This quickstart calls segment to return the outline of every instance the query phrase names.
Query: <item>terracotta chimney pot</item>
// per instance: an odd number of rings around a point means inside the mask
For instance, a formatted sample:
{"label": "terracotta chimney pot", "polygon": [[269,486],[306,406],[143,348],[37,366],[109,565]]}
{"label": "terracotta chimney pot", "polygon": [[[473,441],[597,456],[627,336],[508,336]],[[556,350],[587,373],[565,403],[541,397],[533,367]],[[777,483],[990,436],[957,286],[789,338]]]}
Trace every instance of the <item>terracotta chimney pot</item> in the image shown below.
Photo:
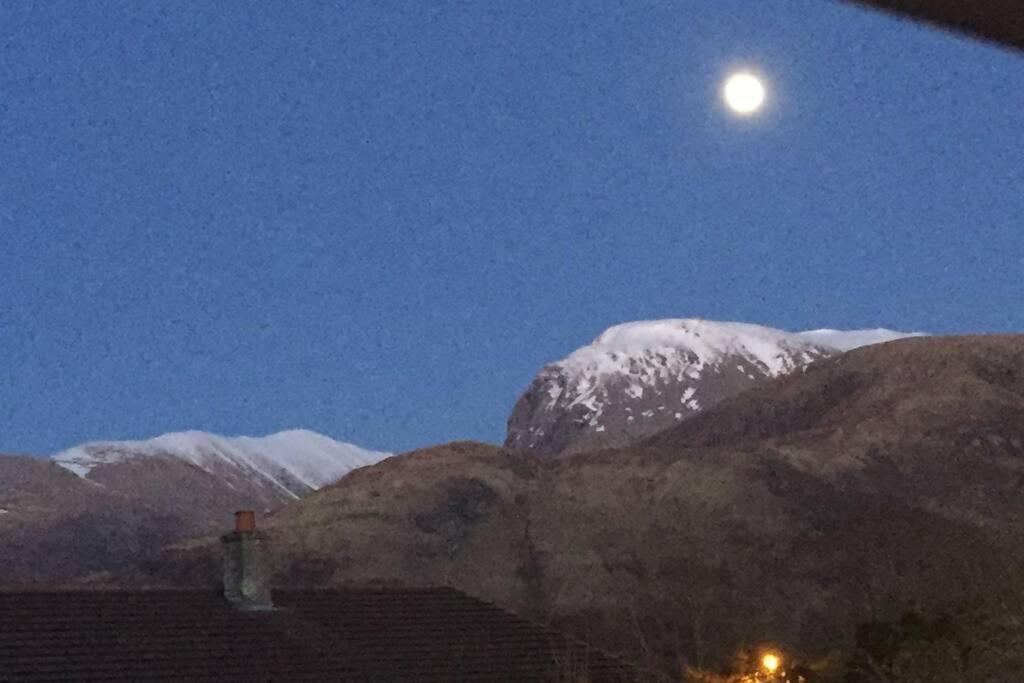
{"label": "terracotta chimney pot", "polygon": [[235,530],[238,532],[254,532],[256,529],[255,513],[251,510],[242,510],[235,513]]}

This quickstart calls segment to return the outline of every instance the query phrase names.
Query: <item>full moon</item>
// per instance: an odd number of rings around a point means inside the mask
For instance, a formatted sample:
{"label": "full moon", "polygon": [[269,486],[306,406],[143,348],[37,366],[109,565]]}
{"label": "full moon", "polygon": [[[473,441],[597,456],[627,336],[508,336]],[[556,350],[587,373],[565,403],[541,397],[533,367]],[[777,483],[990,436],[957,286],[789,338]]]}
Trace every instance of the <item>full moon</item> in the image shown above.
{"label": "full moon", "polygon": [[722,92],[726,103],[733,112],[747,117],[757,112],[763,105],[766,93],[765,88],[760,79],[749,73],[742,72],[733,74],[726,80]]}

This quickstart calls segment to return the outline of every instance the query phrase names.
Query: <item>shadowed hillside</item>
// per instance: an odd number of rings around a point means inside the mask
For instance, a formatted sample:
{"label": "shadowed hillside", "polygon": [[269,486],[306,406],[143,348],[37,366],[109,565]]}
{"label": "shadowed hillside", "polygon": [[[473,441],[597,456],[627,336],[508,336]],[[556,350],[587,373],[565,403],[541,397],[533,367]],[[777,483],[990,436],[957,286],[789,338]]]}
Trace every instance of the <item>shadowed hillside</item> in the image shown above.
{"label": "shadowed hillside", "polygon": [[935,436],[955,436],[959,445],[970,445],[975,438],[1009,441],[1012,448],[1021,448],[1024,430],[1024,338],[1020,334],[937,338],[927,337],[900,340],[854,350],[840,356],[806,366],[798,373],[751,389],[648,440],[650,446],[702,446],[739,443],[746,440],[770,438],[788,440],[812,439],[826,431],[841,432],[860,441],[913,440]]}
{"label": "shadowed hillside", "polygon": [[113,580],[152,558],[161,548],[173,542],[217,532],[238,508],[253,508],[263,511],[282,505],[281,497],[264,486],[241,486],[237,480],[221,478],[185,461],[161,458],[147,458],[97,466],[85,480],[50,460],[0,455],[0,533],[0,585],[64,585],[72,582]]}

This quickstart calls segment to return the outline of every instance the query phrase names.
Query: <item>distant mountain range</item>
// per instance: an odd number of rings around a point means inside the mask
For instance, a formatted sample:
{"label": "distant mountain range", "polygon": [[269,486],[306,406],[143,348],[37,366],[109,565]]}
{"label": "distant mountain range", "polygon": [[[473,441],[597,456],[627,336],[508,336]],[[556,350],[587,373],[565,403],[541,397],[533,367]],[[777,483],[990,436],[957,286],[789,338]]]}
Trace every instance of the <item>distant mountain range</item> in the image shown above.
{"label": "distant mountain range", "polygon": [[87,443],[56,454],[53,459],[60,465],[84,478],[94,481],[104,476],[102,472],[113,467],[133,467],[141,459],[168,459],[188,463],[231,484],[236,488],[241,487],[264,489],[268,495],[281,497],[283,502],[296,499],[325,485],[335,482],[352,469],[374,463],[392,454],[364,449],[349,443],[339,442],[317,433],[305,430],[288,430],[260,438],[246,437],[225,437],[198,431],[170,433],[145,441],[116,441]]}
{"label": "distant mountain range", "polygon": [[[653,657],[678,674],[679,662],[727,666],[740,648],[768,642],[809,657],[850,651],[861,624],[898,620],[908,610],[956,625],[955,638],[972,656],[949,660],[950,675],[913,680],[1020,681],[1022,661],[1001,662],[1023,653],[1018,599],[1024,595],[1024,380],[1024,335],[907,339],[861,348],[810,363],[804,370],[764,380],[637,445],[554,458],[462,441],[402,455],[354,472],[336,484],[263,520],[274,546],[277,576],[304,585],[380,582],[419,585],[447,583],[510,609],[566,628],[634,659]],[[207,583],[217,582],[214,543],[190,560],[209,568]]]}
{"label": "distant mountain range", "polygon": [[[620,325],[550,369],[554,378],[532,387],[539,406],[554,401],[557,427],[582,418],[588,443],[573,432],[550,448],[457,442],[387,458],[301,431],[248,440],[185,432],[140,443],[87,444],[48,460],[0,456],[0,582],[83,585],[214,586],[220,581],[218,535],[239,506],[262,510],[259,525],[270,536],[275,581],[296,586],[363,584],[452,585],[514,611],[577,633],[597,645],[666,666],[727,664],[740,648],[769,642],[813,656],[851,652],[860,625],[898,621],[907,609],[934,619],[956,619],[956,637],[972,650],[949,680],[1017,681],[1024,666],[992,659],[993,642],[1024,642],[1016,599],[1024,600],[1024,466],[1024,335],[912,338],[890,330],[789,332],[736,323],[678,320]],[[651,434],[621,428],[638,412],[653,423],[667,405],[694,403],[688,412]],[[622,446],[600,444],[600,434],[627,440]],[[323,485],[352,465],[378,461]]]}
{"label": "distant mountain range", "polygon": [[235,510],[246,508],[265,512],[291,502],[337,480],[355,468],[375,463],[390,455],[342,443],[313,432],[295,430],[260,438],[219,436],[201,432],[171,433],[150,440],[88,443],[60,453],[48,460],[0,455],[0,583],[61,583],[69,581],[96,580],[146,562],[153,553],[171,543],[224,530]]}
{"label": "distant mountain range", "polygon": [[822,330],[794,333],[751,324],[693,319],[668,319],[621,324],[607,330],[590,344],[543,368],[518,400],[507,423],[506,447],[547,456],[637,443],[767,379],[787,374],[808,364],[854,348],[916,335],[884,329],[844,331]]}
{"label": "distant mountain range", "polygon": [[[233,511],[244,507],[269,512],[343,478],[349,471],[376,463],[389,456],[308,431],[293,430],[262,437],[227,437],[196,431],[167,434],[148,440],[91,442],[57,453],[50,461],[0,456],[0,567],[0,576],[7,580],[55,581],[97,579],[142,561],[168,544],[222,530]],[[636,444],[766,380],[858,346],[906,336],[886,329],[848,332],[826,330],[795,334],[755,325],[687,319],[630,323],[611,328],[591,344],[544,368],[518,403],[509,421],[508,447],[543,455]]]}

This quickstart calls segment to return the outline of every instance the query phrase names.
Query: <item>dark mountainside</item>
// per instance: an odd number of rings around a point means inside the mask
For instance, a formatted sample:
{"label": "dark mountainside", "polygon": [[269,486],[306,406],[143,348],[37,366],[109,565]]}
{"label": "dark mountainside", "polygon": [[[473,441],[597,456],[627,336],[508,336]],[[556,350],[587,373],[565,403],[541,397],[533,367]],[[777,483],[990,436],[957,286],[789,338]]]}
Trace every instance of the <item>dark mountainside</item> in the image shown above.
{"label": "dark mountainside", "polygon": [[[1021,642],[1021,623],[1006,612],[1007,601],[1023,594],[1020,568],[1024,559],[1024,336],[911,339],[858,349],[756,387],[650,440],[648,445],[547,460],[482,444],[455,443],[410,453],[358,471],[265,520],[273,540],[279,582],[308,585],[380,582],[418,585],[449,584],[528,616],[552,621],[597,643],[678,673],[680,664],[726,666],[740,649],[770,642],[814,658],[857,650],[852,661],[890,673],[890,680],[1022,680],[1021,648],[991,646],[993,642]],[[175,551],[173,563],[149,566],[135,581],[216,581],[216,561],[209,545]],[[907,654],[895,647],[879,648],[908,610],[927,623],[955,624]],[[901,678],[894,673],[909,657],[940,663],[944,677]]]}
{"label": "dark mountainside", "polygon": [[126,568],[145,563],[168,544],[220,531],[231,514],[241,508],[265,512],[290,503],[356,467],[388,456],[305,430],[288,430],[262,437],[225,437],[198,431],[170,433],[144,441],[112,441],[83,443],[46,460],[0,456],[0,585],[95,583],[117,579]]}
{"label": "dark mountainside", "polygon": [[813,432],[853,430],[858,438],[880,440],[898,435],[918,441],[919,437],[986,432],[998,443],[1007,438],[1020,448],[1024,425],[1016,423],[1024,390],[1024,335],[986,335],[980,336],[915,338],[852,350],[836,358],[810,365],[795,374],[755,388],[648,440],[649,445],[693,446],[740,442],[768,437],[796,440]]}
{"label": "dark mountainside", "polygon": [[60,585],[113,579],[157,554],[159,550],[170,543],[217,532],[234,511],[241,508],[268,510],[289,502],[281,492],[257,481],[213,475],[186,461],[161,458],[143,458],[97,466],[85,480],[50,460],[0,455],[0,543],[0,586],[30,585]]}

